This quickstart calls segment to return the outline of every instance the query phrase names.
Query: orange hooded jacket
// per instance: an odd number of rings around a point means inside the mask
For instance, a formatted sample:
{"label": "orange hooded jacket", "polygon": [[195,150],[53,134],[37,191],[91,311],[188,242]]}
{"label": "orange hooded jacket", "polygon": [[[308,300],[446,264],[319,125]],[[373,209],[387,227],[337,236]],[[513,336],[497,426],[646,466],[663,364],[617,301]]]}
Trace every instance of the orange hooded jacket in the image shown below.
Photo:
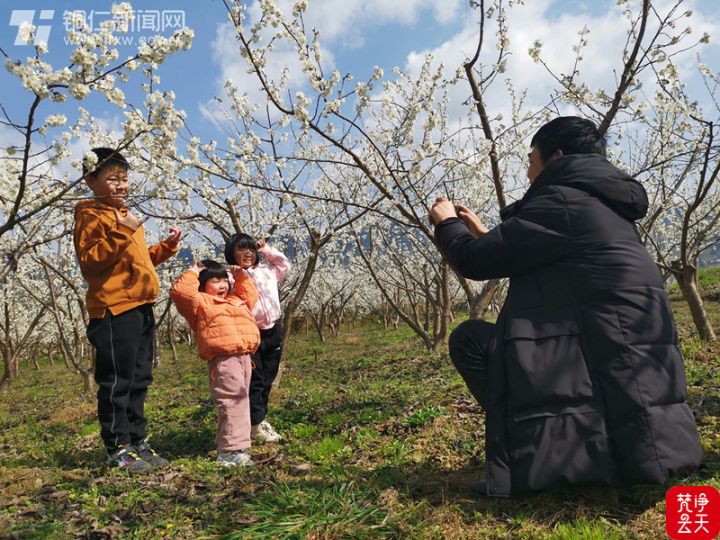
{"label": "orange hooded jacket", "polygon": [[[144,304],[154,302],[159,291],[159,281],[154,268],[177,252],[179,247],[162,242],[147,248],[142,225],[135,230],[117,222],[113,205],[92,199],[86,199],[78,203],[75,208],[74,241],[81,272],[89,287],[86,296],[86,308],[91,318],[102,318],[108,309],[114,316]],[[128,212],[127,207],[121,206],[117,208],[122,217]]]}
{"label": "orange hooded jacket", "polygon": [[255,352],[260,342],[259,330],[250,312],[258,297],[257,289],[251,277],[243,272],[235,275],[235,283],[233,292],[222,298],[199,291],[199,276],[194,270],[188,270],[180,276],[171,289],[171,297],[179,312],[187,321],[195,335],[200,356],[207,361],[213,360],[216,356],[251,354]]}

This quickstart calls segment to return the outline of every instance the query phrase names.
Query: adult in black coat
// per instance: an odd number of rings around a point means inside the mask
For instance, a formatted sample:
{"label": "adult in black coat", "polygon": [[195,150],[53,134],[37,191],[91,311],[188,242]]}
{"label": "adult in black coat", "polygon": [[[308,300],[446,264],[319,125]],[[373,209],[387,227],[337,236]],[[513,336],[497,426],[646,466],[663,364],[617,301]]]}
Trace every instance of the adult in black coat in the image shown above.
{"label": "adult in black coat", "polygon": [[488,496],[507,496],[574,483],[664,483],[670,475],[692,472],[700,464],[702,453],[695,422],[686,401],[686,380],[673,317],[659,272],[641,241],[633,222],[645,216],[649,203],[643,186],[605,160],[605,141],[591,121],[576,117],[560,117],[541,127],[532,140],[528,174],[531,185],[522,199],[504,209],[501,224],[489,231],[473,213],[448,201],[440,197],[430,211],[438,248],[461,276],[476,280],[510,277],[509,292],[496,324],[474,319],[460,324],[450,337],[450,357],[486,414],[486,481],[477,482],[475,489]]}

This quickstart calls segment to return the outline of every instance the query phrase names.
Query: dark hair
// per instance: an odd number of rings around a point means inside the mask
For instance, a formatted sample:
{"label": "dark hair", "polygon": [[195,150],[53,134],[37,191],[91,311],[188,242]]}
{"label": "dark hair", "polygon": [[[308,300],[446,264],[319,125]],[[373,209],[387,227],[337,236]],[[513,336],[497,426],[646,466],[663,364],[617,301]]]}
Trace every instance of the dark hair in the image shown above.
{"label": "dark hair", "polygon": [[224,250],[224,254],[226,262],[231,265],[235,265],[238,264],[235,257],[235,249],[253,249],[255,252],[255,257],[256,265],[259,260],[259,253],[257,247],[257,243],[250,235],[243,233],[238,233],[232,235],[226,242]]}
{"label": "dark hair", "polygon": [[606,155],[606,140],[600,133],[594,123],[590,120],[575,116],[564,116],[555,119],[545,124],[536,132],[531,141],[531,146],[538,149],[541,158],[545,163],[557,149],[562,150],[564,155],[579,154],[595,154]]}
{"label": "dark hair", "polygon": [[115,149],[104,147],[91,148],[91,151],[98,157],[98,162],[92,171],[83,160],[83,176],[95,176],[108,166],[113,165],[119,165],[125,168],[126,170],[130,168],[126,158]]}
{"label": "dark hair", "polygon": [[224,265],[213,260],[206,259],[201,261],[201,263],[205,268],[199,273],[199,291],[203,292],[207,282],[212,278],[216,278],[229,280],[227,271]]}

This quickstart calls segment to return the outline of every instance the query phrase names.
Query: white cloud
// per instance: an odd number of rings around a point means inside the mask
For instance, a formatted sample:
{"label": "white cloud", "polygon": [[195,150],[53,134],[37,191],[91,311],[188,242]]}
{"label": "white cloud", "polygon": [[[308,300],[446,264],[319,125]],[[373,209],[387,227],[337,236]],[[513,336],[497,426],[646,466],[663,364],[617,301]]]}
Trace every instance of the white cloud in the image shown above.
{"label": "white cloud", "polygon": [[[264,101],[261,85],[256,75],[247,73],[248,65],[246,61],[240,54],[240,45],[237,40],[234,27],[229,22],[218,25],[216,37],[212,42],[213,60],[220,68],[220,76],[217,82],[219,95],[224,96],[223,84],[230,79],[243,92],[247,92],[251,103],[260,103]],[[301,86],[304,80],[304,74],[298,63],[297,53],[284,43],[278,45],[268,58],[266,73],[270,82],[279,80],[283,72],[287,67],[287,79],[289,87],[293,88]],[[322,51],[331,66],[333,63],[333,56],[327,51]]]}
{"label": "white cloud", "polygon": [[[240,45],[236,38],[235,28],[229,22],[218,25],[216,35],[211,45],[213,52],[213,60],[220,69],[220,74],[216,82],[216,96],[225,99],[226,93],[224,85],[229,79],[241,94],[247,93],[250,105],[259,105],[265,103],[266,98],[258,77],[253,73],[248,73],[248,63],[240,54]],[[299,62],[296,50],[284,41],[274,45],[274,50],[270,53],[264,70],[269,83],[278,82],[284,75],[286,82],[286,86],[294,92],[303,88],[306,83],[305,75]],[[229,105],[223,107],[213,99],[199,105],[199,109],[202,115],[218,128],[222,122],[223,114],[222,109],[229,111]],[[327,49],[321,46],[323,68],[329,71],[334,70],[335,60],[333,54]],[[275,110],[271,113],[275,117]]]}
{"label": "white cloud", "polygon": [[[322,39],[340,46],[347,46],[344,42],[345,36],[352,36],[357,32],[362,32],[369,27],[393,23],[404,25],[412,25],[416,23],[421,13],[426,10],[431,10],[436,21],[446,25],[458,16],[461,4],[460,0],[401,0],[397,1],[379,0],[311,0],[304,18],[307,28],[318,28],[321,32]],[[282,13],[290,13],[294,1],[282,0],[277,3]],[[256,1],[249,11],[256,19],[259,15],[259,5]]]}
{"label": "white cloud", "polygon": [[[58,164],[54,166],[50,166],[48,170],[51,175],[56,178],[61,178],[66,172],[70,181],[76,180],[80,177],[81,173],[71,165],[74,160],[82,160],[84,154],[94,146],[107,144],[106,140],[114,142],[122,140],[123,135],[122,118],[118,115],[104,117],[93,117],[93,126],[91,138],[87,137],[85,131],[81,137],[71,139],[68,144],[69,156]],[[51,140],[58,136],[63,129],[57,129],[52,132]]]}
{"label": "white cloud", "polygon": [[[303,17],[306,29],[316,28],[320,30],[320,37],[323,68],[331,71],[335,66],[335,58],[331,50],[360,48],[365,42],[364,32],[371,26],[394,23],[405,25],[414,25],[423,10],[431,10],[439,24],[448,24],[459,15],[461,0],[404,0],[397,2],[389,2],[385,0],[319,0],[310,2],[309,8]],[[226,95],[222,86],[228,78],[243,92],[247,92],[251,103],[264,103],[264,96],[256,76],[247,74],[247,63],[239,54],[240,49],[233,26],[229,23],[218,24],[216,36],[211,45],[213,52],[213,60],[220,70],[220,74],[216,82],[218,95]],[[267,72],[271,80],[278,80],[283,70],[287,69],[288,86],[294,90],[303,88],[305,81],[304,75],[298,63],[296,53],[286,42],[278,45],[269,58]],[[200,111],[204,117],[216,123],[213,112],[217,108],[211,101],[199,106]],[[249,24],[253,24],[262,14],[257,0],[248,8]],[[280,0],[277,7],[284,13],[291,13],[293,2],[288,0]]]}
{"label": "white cloud", "polygon": [[4,125],[0,125],[0,148],[5,148],[13,146],[19,149],[24,145],[24,136],[16,130],[10,127]]}
{"label": "white cloud", "polygon": [[[502,74],[484,96],[491,115],[501,114],[510,122],[510,100],[504,81],[509,79],[518,93],[527,89],[528,95],[525,105],[529,110],[539,110],[550,102],[553,90],[559,86],[542,66],[531,59],[527,51],[537,39],[543,43],[543,58],[555,74],[568,73],[573,69],[574,55],[572,48],[579,41],[578,32],[587,25],[590,31],[580,67],[581,79],[593,89],[613,91],[622,68],[622,51],[627,38],[628,22],[614,1],[606,0],[603,5],[608,9],[580,14],[576,8],[572,13],[562,13],[556,0],[532,0],[509,10],[508,22],[511,56],[508,61],[506,73]],[[431,53],[436,64],[443,63],[449,78],[476,51],[478,35],[478,14],[454,0],[443,4],[435,0],[408,0],[404,2],[322,0],[311,3],[305,18],[306,28],[318,27],[321,31],[321,41],[328,49],[323,50],[325,67],[332,69],[334,62],[331,50],[340,55],[342,50],[361,46],[369,28],[391,23],[409,25],[416,23],[422,10],[433,10],[434,19],[441,24],[462,19],[462,25],[457,33],[435,48],[408,52],[403,68],[411,77],[418,74],[427,54]],[[221,71],[220,81],[230,78],[249,95],[251,103],[264,103],[257,78],[246,73],[246,63],[240,56],[233,29],[229,24],[219,25],[213,45],[213,59]],[[682,7],[695,10],[691,17],[682,19],[678,24],[692,27],[693,31],[687,42],[696,42],[707,31],[713,40],[720,41],[720,25],[708,6],[689,1]],[[296,54],[288,48],[280,48],[271,54],[268,69],[271,78],[278,78],[283,68],[290,66],[288,74],[289,86],[295,90],[304,86],[304,75],[297,65]],[[461,80],[449,93],[449,115],[452,124],[464,123],[469,110],[467,102],[471,92],[468,83]],[[497,59],[495,20],[486,24],[486,37],[480,61],[488,70]],[[683,74],[692,73],[697,49],[680,54],[676,59]],[[700,49],[703,55],[717,60],[719,47],[713,45]],[[368,72],[371,65],[384,63],[383,57],[367,58]],[[660,13],[668,7],[670,0],[662,0],[655,4]],[[251,18],[259,15],[258,3],[254,3],[249,12]],[[282,0],[279,7],[289,13],[291,2]],[[389,35],[385,42],[389,48],[395,46]],[[469,121],[477,125],[477,117],[472,114]],[[392,77],[390,70],[386,69],[386,77]],[[643,77],[652,77],[648,69]],[[646,85],[650,94],[652,85]]]}
{"label": "white cloud", "polygon": [[[542,65],[535,63],[527,52],[536,39],[543,43],[542,57],[556,75],[572,73],[575,57],[572,47],[579,42],[578,32],[585,26],[589,27],[588,44],[583,50],[583,60],[579,65],[582,80],[593,89],[604,89],[611,93],[616,87],[616,80],[622,70],[622,51],[627,38],[628,21],[614,2],[607,2],[607,10],[596,16],[575,14],[553,17],[547,16],[552,0],[537,0],[513,7],[508,13],[508,22],[511,57],[508,62],[508,69],[501,79],[509,79],[518,91],[528,90],[527,107],[538,109],[549,103],[553,89],[559,87]],[[408,53],[404,69],[411,74],[418,75],[427,54],[431,54],[437,63],[442,62],[450,74],[474,54],[477,46],[478,34],[477,15],[468,18],[463,29],[436,48]],[[689,3],[681,10],[694,9],[692,17],[682,18],[677,27],[678,31],[688,25],[694,30],[685,43],[696,43],[706,31],[720,41],[720,23],[709,14],[701,12],[694,3]],[[484,96],[490,112],[505,114],[509,112],[508,94],[500,78]],[[485,27],[485,41],[478,65],[484,65],[488,70],[497,59],[494,20]],[[452,114],[459,116],[467,110],[462,104],[470,94],[470,85],[461,83],[451,94]],[[690,76],[695,70],[697,49],[680,53],[675,59],[684,76]],[[718,47],[703,48],[703,56],[718,58]],[[674,3],[664,2],[655,6],[660,13]],[[648,25],[647,34],[655,30],[656,22]],[[648,70],[642,75],[649,81],[653,74]]]}

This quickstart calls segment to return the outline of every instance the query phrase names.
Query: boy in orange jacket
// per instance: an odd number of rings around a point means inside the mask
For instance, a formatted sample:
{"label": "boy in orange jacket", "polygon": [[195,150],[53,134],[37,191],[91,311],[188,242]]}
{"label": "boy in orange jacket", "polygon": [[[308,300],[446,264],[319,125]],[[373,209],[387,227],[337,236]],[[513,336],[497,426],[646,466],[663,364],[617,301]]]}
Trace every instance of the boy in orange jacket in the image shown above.
{"label": "boy in orange jacket", "polygon": [[198,350],[201,357],[208,362],[209,384],[213,401],[218,409],[217,452],[217,463],[223,466],[254,466],[248,451],[251,445],[251,437],[249,388],[252,371],[250,356],[260,345],[260,332],[250,311],[258,299],[258,293],[252,278],[238,266],[230,266],[235,281],[232,291],[228,274],[224,266],[212,260],[204,260],[200,266],[194,259],[191,268],[181,275],[172,287],[171,296],[180,314],[184,317],[195,334]]}
{"label": "boy in orange jacket", "polygon": [[128,163],[120,153],[110,148],[93,148],[98,163],[94,167],[84,164],[85,181],[93,192],[93,198],[80,201],[75,208],[74,242],[81,272],[88,285],[86,306],[90,319],[87,330],[88,339],[96,350],[95,381],[99,386],[97,394],[101,436],[108,452],[108,464],[133,473],[147,473],[153,468],[167,465],[167,461],[156,454],[147,441],[144,405],[148,387],[152,380],[153,348],[155,326],[153,304],[159,289],[158,278],[154,268],[177,252],[181,231],[176,227],[170,227],[171,234],[160,243],[148,248],[144,237],[143,220],[136,218],[124,204],[128,191]]}

